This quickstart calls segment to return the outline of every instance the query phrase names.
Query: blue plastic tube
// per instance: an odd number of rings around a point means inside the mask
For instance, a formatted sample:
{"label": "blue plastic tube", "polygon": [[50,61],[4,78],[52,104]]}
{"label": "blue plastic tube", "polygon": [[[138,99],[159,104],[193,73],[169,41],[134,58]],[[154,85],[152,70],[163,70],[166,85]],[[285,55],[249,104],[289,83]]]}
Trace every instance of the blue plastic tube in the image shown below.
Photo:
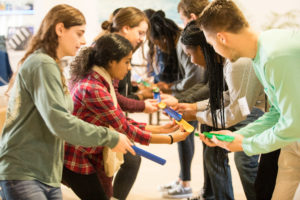
{"label": "blue plastic tube", "polygon": [[144,157],[149,159],[159,164],[164,165],[166,162],[166,160],[153,154],[142,149],[136,146],[132,146],[133,150],[134,149],[136,153],[137,154]]}

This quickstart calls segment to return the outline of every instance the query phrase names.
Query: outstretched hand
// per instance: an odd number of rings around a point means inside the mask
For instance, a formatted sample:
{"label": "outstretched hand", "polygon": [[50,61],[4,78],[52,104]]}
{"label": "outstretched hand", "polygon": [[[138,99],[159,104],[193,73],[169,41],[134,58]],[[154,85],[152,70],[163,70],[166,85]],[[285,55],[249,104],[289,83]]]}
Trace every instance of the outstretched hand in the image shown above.
{"label": "outstretched hand", "polygon": [[156,84],[157,86],[162,92],[167,93],[171,93],[171,84],[170,84],[163,82],[159,82]]}
{"label": "outstretched hand", "polygon": [[120,152],[121,153],[126,154],[128,150],[132,155],[135,155],[136,154],[134,150],[133,150],[131,146],[133,145],[131,141],[127,138],[127,136],[121,133],[119,133],[119,139],[117,144],[113,149],[112,147],[112,151],[116,152]]}
{"label": "outstretched hand", "polygon": [[146,130],[151,132],[155,134],[168,133],[174,132],[175,131],[179,129],[179,125],[176,124],[174,120],[173,121],[173,122],[168,123],[164,125],[146,125]]}
{"label": "outstretched hand", "polygon": [[145,108],[143,112],[148,113],[153,113],[158,111],[158,105],[157,107],[158,103],[157,100],[153,99],[148,99],[144,101],[145,103]]}
{"label": "outstretched hand", "polygon": [[173,96],[169,94],[160,94],[161,98],[161,101],[164,103],[168,106],[173,107],[171,108],[176,109],[178,104],[178,100]]}
{"label": "outstretched hand", "polygon": [[171,134],[173,138],[173,142],[176,143],[174,142],[179,142],[185,140],[187,136],[191,134],[191,132],[186,132],[182,126],[180,126],[180,130],[182,131],[177,131]]}
{"label": "outstretched hand", "polygon": [[238,134],[235,133],[228,130],[223,130],[219,131],[210,131],[213,133],[227,135],[233,136],[236,138],[231,142],[222,141],[218,140],[214,135],[212,139],[209,139],[202,134],[200,134],[200,139],[208,146],[213,147],[218,146],[232,152],[243,151],[242,142],[244,137],[242,135]]}
{"label": "outstretched hand", "polygon": [[173,121],[172,123],[168,123],[164,125],[161,125],[160,127],[161,133],[168,133],[173,132],[179,129],[179,125],[177,124]]}

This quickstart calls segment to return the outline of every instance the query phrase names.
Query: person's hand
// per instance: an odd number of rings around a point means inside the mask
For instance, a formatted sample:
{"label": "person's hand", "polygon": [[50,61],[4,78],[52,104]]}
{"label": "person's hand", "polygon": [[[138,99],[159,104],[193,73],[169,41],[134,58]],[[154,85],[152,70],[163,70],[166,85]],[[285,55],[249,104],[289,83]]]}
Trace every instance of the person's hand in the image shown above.
{"label": "person's hand", "polygon": [[179,112],[190,111],[197,111],[197,104],[195,103],[179,103],[177,107],[177,111]]}
{"label": "person's hand", "polygon": [[186,120],[187,121],[192,121],[197,120],[196,113],[197,115],[197,111],[195,110],[185,110],[187,111],[183,111],[179,112],[182,113],[182,118]]}
{"label": "person's hand", "polygon": [[167,93],[171,93],[171,84],[168,84],[164,82],[158,82],[156,85],[162,92]]}
{"label": "person's hand", "polygon": [[145,103],[145,108],[143,112],[148,113],[153,113],[158,111],[157,100],[152,99],[148,99],[144,101]]}
{"label": "person's hand", "polygon": [[144,87],[144,88],[139,90],[137,93],[137,95],[141,95],[142,97],[142,99],[152,99],[153,97],[153,93],[152,88],[148,87]]}
{"label": "person's hand", "polygon": [[135,87],[138,87],[139,84],[135,81],[131,81],[131,85]]}
{"label": "person's hand", "polygon": [[206,135],[203,134],[199,134],[200,141],[201,139],[203,143],[204,142],[207,146],[212,147],[216,147],[217,145],[212,141],[208,138],[204,136]]}
{"label": "person's hand", "polygon": [[178,99],[177,99],[173,96],[169,94],[160,94],[161,98],[161,101],[166,104],[166,105],[171,107],[171,108],[176,110],[178,105]]}
{"label": "person's hand", "polygon": [[161,125],[160,128],[161,132],[166,133],[174,132],[175,131],[179,129],[179,126],[175,121],[174,119],[172,123],[168,123],[164,125]]}
{"label": "person's hand", "polygon": [[203,134],[200,134],[200,139],[207,145],[211,147],[216,146],[218,146],[232,152],[243,151],[242,142],[244,137],[242,135],[238,134],[235,133],[228,130],[223,130],[219,131],[212,131],[210,132],[220,134],[233,136],[236,138],[231,142],[227,142],[218,140],[214,135],[212,139],[210,139],[206,138]]}
{"label": "person's hand", "polygon": [[128,150],[132,155],[136,155],[135,151],[133,150],[131,146],[133,145],[129,139],[123,134],[119,133],[119,139],[117,144],[113,149],[112,147],[112,151],[117,152],[119,152],[125,154],[126,154]]}
{"label": "person's hand", "polygon": [[173,139],[173,143],[178,142],[185,140],[187,136],[191,134],[191,132],[185,132],[183,128],[181,126],[181,131],[177,131],[170,134],[171,136],[172,134]]}

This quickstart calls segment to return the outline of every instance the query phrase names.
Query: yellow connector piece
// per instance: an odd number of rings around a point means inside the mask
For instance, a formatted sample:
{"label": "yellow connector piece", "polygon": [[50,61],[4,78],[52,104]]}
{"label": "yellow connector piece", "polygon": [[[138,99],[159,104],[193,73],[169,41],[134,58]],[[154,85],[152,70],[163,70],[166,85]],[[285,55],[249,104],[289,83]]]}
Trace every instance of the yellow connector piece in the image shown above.
{"label": "yellow connector piece", "polygon": [[158,104],[158,107],[161,109],[165,109],[167,105],[165,104],[167,103],[161,102]]}
{"label": "yellow connector piece", "polygon": [[182,119],[179,121],[177,121],[175,120],[176,123],[183,126],[183,127],[186,131],[191,133],[192,132],[194,131],[194,127],[187,122],[186,120]]}

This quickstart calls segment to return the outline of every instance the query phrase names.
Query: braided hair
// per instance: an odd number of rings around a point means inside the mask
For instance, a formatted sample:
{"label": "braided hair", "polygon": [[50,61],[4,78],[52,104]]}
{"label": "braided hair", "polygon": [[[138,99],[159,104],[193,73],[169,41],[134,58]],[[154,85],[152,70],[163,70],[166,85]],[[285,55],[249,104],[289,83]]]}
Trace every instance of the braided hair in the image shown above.
{"label": "braided hair", "polygon": [[[223,91],[225,90],[225,86],[223,72],[223,67],[224,59],[214,51],[213,47],[207,43],[205,37],[203,33],[197,25],[195,21],[192,21],[186,26],[181,35],[181,40],[182,44],[186,46],[186,48],[194,48],[199,45],[203,53],[205,60],[208,75],[208,79],[210,91],[210,95],[209,100],[212,119],[213,128],[216,130],[219,128],[225,129],[224,108],[224,102]],[[217,117],[220,113],[221,127],[218,126]],[[219,113],[216,112],[219,110]]]}
{"label": "braided hair", "polygon": [[[219,128],[223,129],[225,128],[224,107],[224,101],[223,92],[226,88],[223,74],[223,67],[224,59],[214,51],[213,47],[208,44],[205,38],[204,34],[197,25],[195,21],[191,21],[184,29],[181,35],[181,41],[184,46],[188,49],[192,49],[200,46],[203,53],[206,65],[208,75],[209,91],[210,89],[209,103],[212,120],[213,127],[212,128],[206,125],[201,125],[201,131],[205,131],[218,130]],[[219,147],[217,147],[212,149],[216,158],[216,162],[219,169],[223,171],[226,176],[230,173],[226,168],[224,161],[228,160],[227,151]],[[218,113],[220,116],[220,120],[221,128],[218,124]]]}

